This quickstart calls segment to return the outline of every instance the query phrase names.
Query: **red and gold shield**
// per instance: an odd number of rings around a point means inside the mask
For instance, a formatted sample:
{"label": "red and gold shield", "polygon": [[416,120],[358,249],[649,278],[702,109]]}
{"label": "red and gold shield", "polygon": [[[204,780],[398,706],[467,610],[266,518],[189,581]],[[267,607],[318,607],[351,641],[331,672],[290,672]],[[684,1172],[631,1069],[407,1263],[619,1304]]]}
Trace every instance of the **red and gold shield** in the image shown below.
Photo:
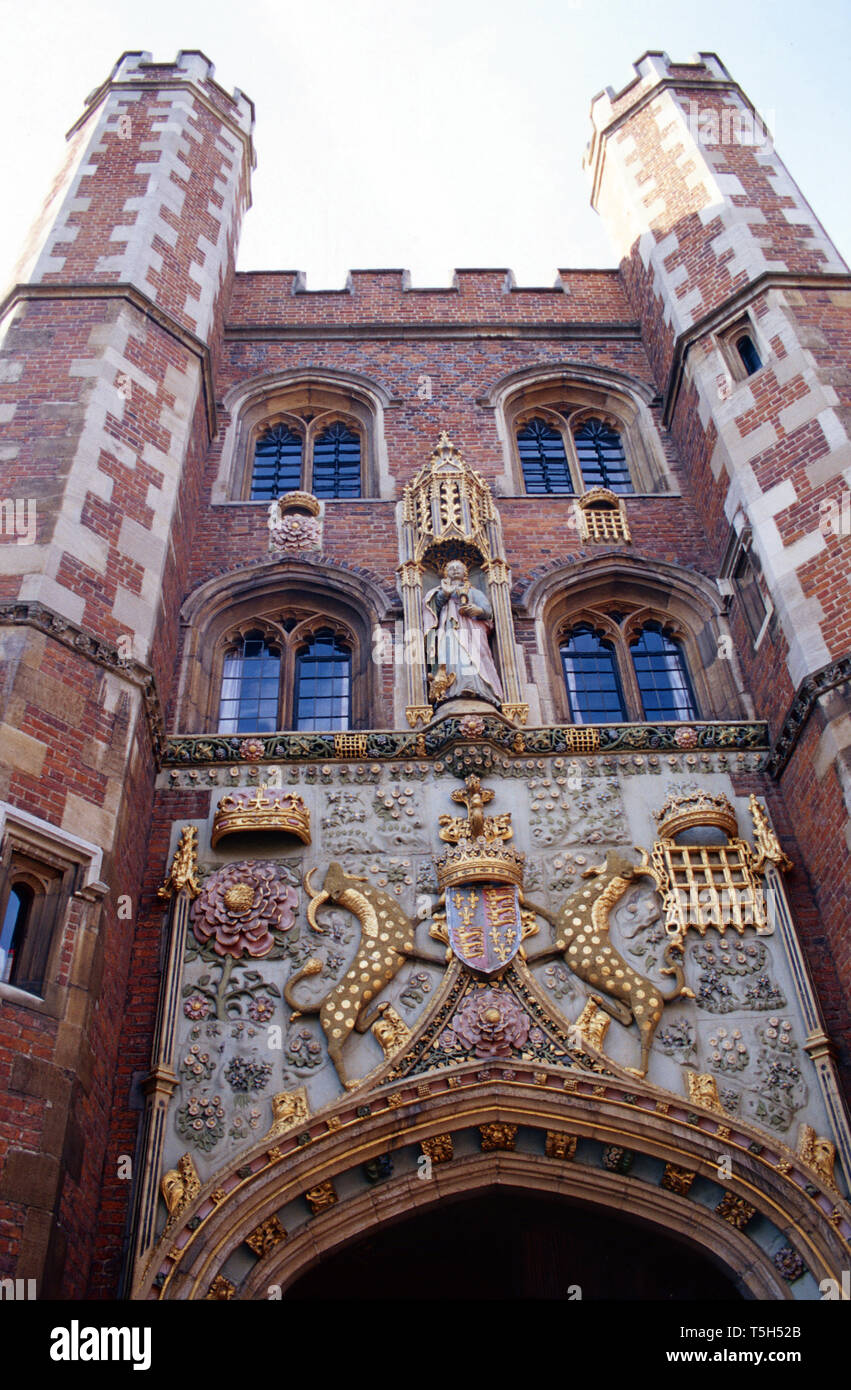
{"label": "red and gold shield", "polygon": [[446,889],[447,923],[452,949],[471,969],[490,975],[502,970],[513,958],[521,944],[522,928],[518,889],[515,885],[483,882],[461,885]]}

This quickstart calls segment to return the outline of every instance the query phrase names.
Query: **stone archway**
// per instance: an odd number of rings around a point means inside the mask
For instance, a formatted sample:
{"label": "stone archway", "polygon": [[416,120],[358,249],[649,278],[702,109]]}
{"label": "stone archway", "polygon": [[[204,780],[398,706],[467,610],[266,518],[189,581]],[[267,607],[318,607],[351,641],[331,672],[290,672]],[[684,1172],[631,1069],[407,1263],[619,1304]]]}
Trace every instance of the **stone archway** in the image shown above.
{"label": "stone archway", "polygon": [[[285,1135],[272,1136],[208,1182],[167,1228],[133,1294],[137,1299],[278,1298],[313,1265],[369,1232],[463,1196],[498,1189],[555,1195],[611,1216],[626,1216],[687,1243],[721,1266],[745,1296],[764,1300],[817,1299],[820,1280],[840,1277],[848,1258],[844,1224],[835,1219],[834,1198],[813,1183],[813,1174],[789,1150],[746,1125],[632,1079],[492,1065],[484,1070],[474,1064],[455,1071],[366,1087],[315,1117],[299,1116]],[[720,1152],[730,1156],[730,1175],[722,1175],[718,1161]]]}
{"label": "stone archway", "polygon": [[735,1300],[742,1296],[733,1279],[702,1251],[650,1225],[571,1200],[559,1192],[542,1193],[498,1185],[442,1201],[393,1224],[384,1223],[319,1260],[288,1285],[288,1299],[418,1300],[559,1299]]}

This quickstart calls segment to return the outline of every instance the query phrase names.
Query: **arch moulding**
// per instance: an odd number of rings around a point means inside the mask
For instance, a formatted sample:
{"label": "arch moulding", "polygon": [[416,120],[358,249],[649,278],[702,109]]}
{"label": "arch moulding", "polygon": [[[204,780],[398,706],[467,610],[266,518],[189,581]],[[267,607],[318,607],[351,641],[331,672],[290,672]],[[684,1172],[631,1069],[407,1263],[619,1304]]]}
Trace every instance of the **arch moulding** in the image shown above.
{"label": "arch moulding", "polygon": [[[817,1283],[847,1268],[851,1228],[834,1195],[814,1184],[814,1173],[790,1150],[749,1126],[629,1076],[517,1070],[478,1064],[447,1073],[387,1083],[386,1073],[315,1116],[301,1115],[284,1134],[274,1134],[212,1177],[160,1238],[132,1292],[136,1299],[196,1300],[211,1297],[262,1299],[278,1295],[322,1257],[375,1228],[401,1220],[439,1201],[497,1187],[547,1192],[638,1219],[696,1247],[726,1270],[746,1297],[771,1300],[817,1297]],[[719,1179],[718,1154],[730,1153],[730,1176]],[[428,1181],[419,1172],[423,1153],[435,1155]],[[793,1280],[783,1275],[790,1259],[802,1269]]]}

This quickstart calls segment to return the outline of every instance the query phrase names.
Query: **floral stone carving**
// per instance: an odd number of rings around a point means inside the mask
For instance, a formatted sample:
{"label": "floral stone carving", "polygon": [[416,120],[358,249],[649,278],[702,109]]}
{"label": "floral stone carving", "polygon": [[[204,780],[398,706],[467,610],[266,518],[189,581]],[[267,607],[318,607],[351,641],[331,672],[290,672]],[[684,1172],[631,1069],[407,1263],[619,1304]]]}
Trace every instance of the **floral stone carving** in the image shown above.
{"label": "floral stone carving", "polygon": [[510,1055],[513,1048],[521,1049],[529,1037],[532,1021],[513,997],[505,991],[490,989],[476,992],[466,999],[452,1020],[451,1026],[445,1030],[441,1040],[445,1045],[462,1044],[481,1057],[504,1057]]}
{"label": "floral stone carving", "polygon": [[176,1123],[178,1133],[186,1140],[205,1152],[211,1150],[224,1135],[225,1116],[220,1096],[208,1097],[193,1095],[177,1110]]}
{"label": "floral stone carving", "polygon": [[210,877],[193,905],[192,919],[195,938],[203,945],[209,944],[217,955],[237,960],[245,954],[258,958],[267,955],[275,945],[273,930],[286,931],[293,927],[298,899],[296,891],[281,878],[274,864],[245,861],[222,869]]}

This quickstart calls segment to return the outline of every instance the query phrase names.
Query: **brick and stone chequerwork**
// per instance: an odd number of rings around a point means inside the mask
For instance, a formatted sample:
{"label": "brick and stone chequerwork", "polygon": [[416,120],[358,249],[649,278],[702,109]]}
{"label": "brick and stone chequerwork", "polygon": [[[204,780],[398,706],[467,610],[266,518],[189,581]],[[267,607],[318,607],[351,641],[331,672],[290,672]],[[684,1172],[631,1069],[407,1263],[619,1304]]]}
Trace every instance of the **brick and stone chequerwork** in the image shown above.
{"label": "brick and stone chequerwork", "polygon": [[[182,826],[208,826],[223,785],[247,787],[259,755],[238,743],[205,753],[203,736],[216,736],[224,643],[259,624],[282,647],[317,615],[354,649],[353,744],[318,755],[265,754],[276,777],[342,798],[379,777],[380,731],[422,740],[398,758],[400,787],[419,758],[424,796],[449,762],[407,718],[402,497],[445,431],[489,488],[499,515],[508,619],[496,657],[517,672],[526,724],[513,723],[499,756],[520,758],[524,796],[550,774],[523,740],[571,724],[558,644],[568,621],[599,622],[604,611],[666,623],[687,650],[701,725],[721,733],[639,731],[600,767],[599,779],[621,777],[625,804],[651,842],[650,812],[634,789],[681,776],[763,799],[793,867],[787,898],[840,1071],[851,1075],[851,707],[850,538],[824,516],[851,514],[851,275],[773,149],[747,100],[714,54],[681,65],[650,52],[625,90],[595,97],[587,162],[594,202],[619,248],[617,269],[560,270],[552,287],[520,288],[508,269],[458,269],[447,289],[415,288],[403,269],[352,270],[343,290],[311,291],[297,270],[235,271],[253,164],[253,103],[220,87],[205,55],[189,50],[169,64],[125,53],[68,135],[68,157],[3,298],[0,349],[0,853],[72,867],[41,1000],[0,981],[0,1274],[38,1279],[42,1297],[113,1297],[126,1287],[133,1190],[124,1159],[137,1163],[166,950],[166,910],[157,895]],[[363,467],[361,496],[317,503],[310,547],[270,546],[266,501],[250,501],[251,449],[265,424],[299,418],[307,431],[324,412],[360,433]],[[595,540],[579,527],[574,497],[525,493],[516,428],[538,412],[557,425],[574,411],[617,423],[632,470],[627,537]],[[733,538],[749,536],[771,618],[756,642],[724,565]],[[733,337],[745,323],[761,354],[759,372],[738,371]],[[629,847],[638,831],[608,819],[610,840]],[[399,813],[389,792],[380,815],[415,820],[416,797]],[[314,846],[324,851],[321,808],[313,805]],[[396,849],[388,863],[416,888]],[[731,741],[746,724],[751,744]]]}
{"label": "brick and stone chequerwork", "polygon": [[[6,526],[0,536],[3,690],[0,735],[4,756],[0,798],[103,850],[104,898],[88,907],[93,946],[67,921],[67,979],[50,1014],[4,1002],[0,1019],[0,1074],[13,1095],[0,1132],[0,1221],[21,1251],[21,1267],[47,1291],[84,1292],[132,939],[132,925],[116,916],[119,895],[136,900],[147,840],[154,757],[144,695],[151,676],[165,690],[174,661],[175,631],[169,615],[186,583],[189,539],[180,519],[198,506],[201,471],[215,421],[213,370],[242,215],[248,203],[253,109],[245,97],[221,90],[204,55],[186,51],[172,64],[154,64],[146,53],[125,54],[68,136],[68,158],[5,297],[0,381],[3,493],[35,521],[34,544],[20,544],[20,531]],[[21,1038],[32,1044],[33,1059],[22,1071]],[[9,1114],[27,1117],[18,1132]],[[13,610],[31,621],[9,622]]]}

